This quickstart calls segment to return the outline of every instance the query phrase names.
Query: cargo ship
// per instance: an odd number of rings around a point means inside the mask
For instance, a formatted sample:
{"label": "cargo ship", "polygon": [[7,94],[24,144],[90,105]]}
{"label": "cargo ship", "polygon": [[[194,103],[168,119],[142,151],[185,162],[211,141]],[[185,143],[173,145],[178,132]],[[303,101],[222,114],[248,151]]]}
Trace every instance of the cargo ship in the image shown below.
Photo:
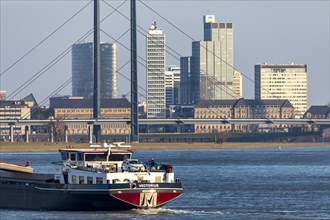
{"label": "cargo ship", "polygon": [[153,161],[144,164],[136,159],[132,159],[133,151],[130,150],[130,145],[126,145],[122,143],[116,143],[112,144],[92,145],[90,149],[82,149],[68,148],[59,150],[62,161],[54,166],[53,174],[34,173],[32,168],[29,164],[25,165],[18,165],[2,162],[0,164],[0,208],[17,209],[44,210],[127,210],[137,208],[145,209],[152,208],[156,208],[164,205],[182,195],[183,191],[182,183],[180,179],[175,177],[172,166],[167,164],[157,164]]}

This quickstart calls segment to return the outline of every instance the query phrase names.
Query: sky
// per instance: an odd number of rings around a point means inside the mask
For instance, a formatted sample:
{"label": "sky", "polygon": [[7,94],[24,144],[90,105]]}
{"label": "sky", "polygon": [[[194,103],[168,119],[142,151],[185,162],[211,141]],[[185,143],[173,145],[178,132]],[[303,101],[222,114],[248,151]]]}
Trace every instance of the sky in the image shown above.
{"label": "sky", "polygon": [[[179,65],[179,56],[191,56],[191,42],[203,39],[203,15],[210,14],[216,16],[216,22],[232,22],[234,27],[234,67],[243,73],[243,97],[248,98],[254,98],[254,85],[250,79],[254,80],[254,65],[259,63],[286,64],[290,62],[308,65],[308,105],[325,105],[330,103],[329,38],[329,20],[330,0],[301,1],[297,0],[257,1],[224,1],[220,0],[214,1],[163,0],[145,1],[141,2],[137,0],[137,24],[143,29],[137,29],[145,35],[138,33],[138,51],[139,61],[144,65],[138,64],[139,99],[145,100],[146,74],[145,64],[146,54],[145,50],[146,44],[145,34],[152,22],[156,21],[159,28],[163,30],[166,35],[166,45],[175,51],[166,55],[166,65]],[[67,83],[61,91],[57,90],[71,78],[71,45],[82,39],[93,28],[93,3],[88,0],[33,0],[0,0],[0,31],[1,65],[0,90],[7,90],[7,97],[14,99],[20,99],[32,93],[39,104],[46,105],[49,96],[55,93],[62,95],[71,95],[71,84]],[[100,0],[101,14],[101,41],[111,43],[118,39],[118,67],[123,66],[130,58],[129,52],[125,47],[130,45],[129,32],[130,23],[126,18],[112,9],[109,5],[113,7],[119,7],[119,11],[129,17],[129,1],[115,0],[105,2]],[[129,82],[126,78],[130,78],[130,65],[126,65],[119,70],[119,94],[127,95],[130,91]],[[84,38],[84,42],[90,42],[94,39],[92,34]],[[52,64],[62,54],[66,54],[63,58]],[[82,11],[68,21],[70,17],[82,9]],[[157,12],[161,17],[149,9],[145,5]],[[28,81],[33,75],[36,81]]]}

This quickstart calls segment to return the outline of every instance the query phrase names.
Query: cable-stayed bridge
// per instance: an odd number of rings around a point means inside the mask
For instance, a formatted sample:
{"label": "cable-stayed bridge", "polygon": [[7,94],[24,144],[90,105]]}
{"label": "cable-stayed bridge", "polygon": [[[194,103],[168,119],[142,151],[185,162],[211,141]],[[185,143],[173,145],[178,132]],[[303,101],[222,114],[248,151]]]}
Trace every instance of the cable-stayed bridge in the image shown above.
{"label": "cable-stayed bridge", "polygon": [[[122,67],[117,70],[118,74],[131,82],[131,95],[132,109],[136,111],[131,111],[133,114],[130,119],[103,119],[102,115],[98,114],[92,119],[57,119],[37,120],[15,119],[5,119],[0,121],[0,126],[8,126],[12,130],[14,126],[45,125],[59,121],[67,125],[74,124],[86,124],[91,126],[105,124],[128,124],[135,125],[131,130],[136,137],[133,139],[138,140],[138,125],[178,125],[183,124],[187,125],[204,124],[276,124],[301,125],[330,125],[330,119],[275,119],[271,118],[259,119],[233,119],[229,118],[225,119],[206,118],[200,119],[185,118],[177,119],[138,119],[137,108],[137,104],[138,100],[137,95],[147,97],[138,92],[138,88],[146,92],[146,90],[137,84],[137,63],[147,69],[146,60],[137,54],[136,46],[136,31],[143,36],[147,38],[147,31],[143,28],[136,24],[136,17],[135,0],[131,0],[131,19],[118,10],[126,1],[116,7],[111,6],[107,1],[102,2],[113,10],[101,21],[98,17],[98,4],[99,0],[94,0],[94,26],[83,36],[77,42],[82,42],[94,31],[94,41],[95,45],[100,44],[95,39],[99,39],[99,33],[100,31],[131,52],[131,59],[125,63]],[[118,39],[113,37],[99,27],[103,20],[115,12],[119,13],[129,21],[131,25]],[[41,76],[52,66],[56,64],[63,56],[61,55],[33,76],[26,82],[18,87],[14,92],[9,95],[9,98],[13,98],[24,89]],[[43,43],[59,29],[88,6],[93,1],[90,1],[85,5],[82,8],[42,41],[14,63],[8,68],[2,72],[0,76],[3,75],[37,47]],[[140,0],[139,3],[154,13],[176,30],[187,37],[191,41],[197,41],[193,38],[181,28],[157,12],[144,2]],[[165,51],[179,61],[183,55],[173,49],[167,44]],[[131,61],[131,75],[131,79],[127,78],[124,74],[120,73],[119,70]],[[131,30],[131,44],[135,47],[128,48],[125,43],[120,42],[121,37],[130,32]],[[218,87],[220,82],[215,78],[210,76],[206,78],[211,84],[226,92],[222,87]],[[236,70],[236,68],[206,48],[204,49],[226,65]],[[46,101],[53,94],[57,93],[70,83],[72,79],[69,79],[61,86],[44,100]],[[242,74],[247,80],[254,83],[253,79],[242,72]],[[101,93],[96,89],[100,87],[95,85],[93,91],[95,95]],[[62,53],[67,55],[71,50],[71,46]],[[100,56],[97,55],[92,62],[96,62]],[[99,111],[99,107],[95,108],[93,112]],[[201,70],[203,74],[209,75],[208,73]],[[100,102],[95,102],[96,107]],[[266,91],[275,97],[270,91]],[[99,130],[94,133],[100,133]],[[100,99],[98,96],[96,100]],[[162,46],[157,44],[157,46]]]}

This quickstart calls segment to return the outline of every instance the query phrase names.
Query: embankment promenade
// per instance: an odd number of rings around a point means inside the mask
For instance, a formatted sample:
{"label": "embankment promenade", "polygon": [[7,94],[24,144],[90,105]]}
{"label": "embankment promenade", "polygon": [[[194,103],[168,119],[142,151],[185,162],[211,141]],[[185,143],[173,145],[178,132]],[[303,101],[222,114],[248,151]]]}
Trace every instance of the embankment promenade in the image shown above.
{"label": "embankment promenade", "polygon": [[[229,149],[252,148],[288,148],[311,147],[330,147],[330,143],[291,143],[270,142],[264,143],[259,142],[253,143],[247,142],[249,143],[225,143],[221,144],[209,143],[133,143],[131,150],[168,150],[191,149]],[[56,151],[62,148],[89,148],[89,143],[38,143],[16,143],[0,142],[0,153],[7,152],[47,152]]]}

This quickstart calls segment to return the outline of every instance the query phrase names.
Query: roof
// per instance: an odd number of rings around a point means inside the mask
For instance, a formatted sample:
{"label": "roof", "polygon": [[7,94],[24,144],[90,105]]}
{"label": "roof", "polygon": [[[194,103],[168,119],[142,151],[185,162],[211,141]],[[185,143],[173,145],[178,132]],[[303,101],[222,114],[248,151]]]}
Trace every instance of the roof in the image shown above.
{"label": "roof", "polygon": [[280,99],[276,100],[255,100],[255,106],[261,106],[263,105],[272,106],[270,105],[274,106],[278,106],[282,107],[293,108],[293,107],[289,100],[285,99],[282,100]]}
{"label": "roof", "polygon": [[38,104],[33,94],[32,93],[22,99],[23,101],[28,102],[33,102],[33,106],[38,106]]}
{"label": "roof", "polygon": [[201,100],[196,104],[196,108],[207,108],[213,106],[234,106],[232,107],[248,106],[252,107],[259,106],[277,106],[289,108],[293,108],[293,107],[289,100],[285,99],[281,100],[264,100],[252,99],[248,99],[240,98],[242,99],[234,100]]}
{"label": "roof", "polygon": [[200,100],[195,106],[195,108],[207,108],[213,106],[233,106],[236,102],[238,100]]}
{"label": "roof", "polygon": [[291,63],[293,64],[289,63],[291,64],[256,64],[255,67],[258,66],[260,66],[262,68],[307,68],[307,65],[305,64],[299,64]]}
{"label": "roof", "polygon": [[33,110],[31,112],[31,119],[41,119],[39,120],[48,119],[51,115],[52,117],[52,113],[51,109],[47,108],[35,107],[37,108],[33,108]]}
{"label": "roof", "polygon": [[255,106],[255,100],[253,99],[246,99],[240,98],[240,99],[236,101],[235,106],[235,107],[244,106],[251,106],[251,107]]}
{"label": "roof", "polygon": [[330,107],[325,105],[321,106],[312,106],[305,112],[307,113],[311,113],[313,115],[325,115],[329,113],[330,111]]}
{"label": "roof", "polygon": [[[85,98],[78,99],[66,97],[53,97],[51,98],[50,99],[50,108],[93,108],[93,99],[89,99]],[[101,108],[130,108],[130,102],[125,98],[121,98],[117,99],[101,99]]]}

